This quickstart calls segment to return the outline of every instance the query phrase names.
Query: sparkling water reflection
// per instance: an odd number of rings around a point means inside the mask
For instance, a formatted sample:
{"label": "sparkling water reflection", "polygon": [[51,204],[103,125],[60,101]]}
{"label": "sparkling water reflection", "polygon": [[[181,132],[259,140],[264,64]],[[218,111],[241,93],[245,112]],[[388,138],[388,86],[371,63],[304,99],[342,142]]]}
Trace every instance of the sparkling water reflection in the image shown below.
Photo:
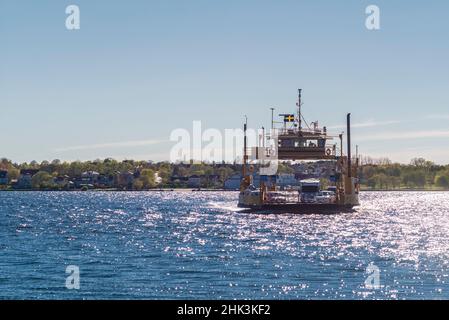
{"label": "sparkling water reflection", "polygon": [[[312,214],[250,214],[239,212],[235,205],[237,194],[232,192],[70,192],[2,192],[0,196],[0,298],[149,299],[203,298],[250,299],[374,299],[449,298],[449,192],[364,192],[361,196],[362,205],[356,212],[326,215]],[[81,272],[81,290],[65,289],[66,265],[79,265]],[[380,268],[380,289],[365,288],[366,268],[371,262]]]}

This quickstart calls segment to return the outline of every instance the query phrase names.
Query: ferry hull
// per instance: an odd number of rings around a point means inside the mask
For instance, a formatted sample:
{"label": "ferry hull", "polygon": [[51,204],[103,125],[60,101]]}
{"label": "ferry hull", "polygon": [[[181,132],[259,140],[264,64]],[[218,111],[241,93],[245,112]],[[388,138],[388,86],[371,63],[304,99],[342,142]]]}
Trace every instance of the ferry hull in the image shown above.
{"label": "ferry hull", "polygon": [[264,203],[258,194],[249,194],[241,193],[239,196],[239,200],[238,207],[246,209],[247,212],[255,212],[266,211],[274,213],[309,213],[313,214],[326,213],[353,212],[355,207],[359,205],[358,197],[357,193],[346,198],[344,203],[305,203],[301,202],[295,203]]}
{"label": "ferry hull", "polygon": [[245,209],[244,212],[271,213],[285,213],[308,214],[323,214],[340,213],[355,212],[354,205],[325,204],[323,204],[296,203],[298,204],[267,204],[256,206],[247,206],[239,204],[239,207]]}

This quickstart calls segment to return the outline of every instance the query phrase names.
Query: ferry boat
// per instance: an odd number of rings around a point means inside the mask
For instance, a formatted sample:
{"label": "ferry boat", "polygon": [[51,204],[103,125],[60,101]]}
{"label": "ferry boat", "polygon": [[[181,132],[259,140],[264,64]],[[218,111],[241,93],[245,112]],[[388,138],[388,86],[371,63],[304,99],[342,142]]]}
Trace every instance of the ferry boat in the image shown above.
{"label": "ferry boat", "polygon": [[[238,207],[255,210],[269,209],[271,211],[305,212],[311,210],[316,213],[332,210],[347,210],[359,205],[358,160],[357,156],[353,158],[351,152],[351,115],[347,113],[347,129],[346,133],[347,145],[347,155],[343,155],[343,134],[333,135],[328,133],[326,127],[320,128],[317,121],[308,126],[301,113],[301,89],[298,89],[297,114],[279,114],[283,119],[281,128],[276,128],[272,109],[271,132],[263,137],[262,146],[247,147],[247,120],[244,125],[244,153]],[[305,179],[300,181],[299,188],[283,189],[276,185],[276,172],[270,171],[270,167],[277,168],[278,161],[319,161],[320,159],[330,162],[333,167],[332,184],[324,190],[319,179]],[[254,165],[259,165],[260,187],[253,186]],[[334,142],[335,138],[339,138],[339,146]],[[268,169],[263,166],[268,164]]]}

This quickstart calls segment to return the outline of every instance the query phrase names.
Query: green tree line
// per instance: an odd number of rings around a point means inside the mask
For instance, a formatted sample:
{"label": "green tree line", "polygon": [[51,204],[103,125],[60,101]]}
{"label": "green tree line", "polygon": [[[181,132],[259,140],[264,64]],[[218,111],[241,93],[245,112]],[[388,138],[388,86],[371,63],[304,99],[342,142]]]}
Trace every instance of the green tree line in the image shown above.
{"label": "green tree line", "polygon": [[[22,169],[36,169],[40,171],[32,179],[32,186],[36,189],[50,189],[54,187],[54,178],[60,176],[67,176],[71,178],[79,177],[85,171],[95,171],[104,175],[114,175],[118,172],[139,172],[141,176],[133,181],[133,189],[140,190],[158,187],[167,188],[177,188],[186,187],[185,181],[172,179],[178,177],[188,177],[193,175],[204,176],[214,175],[218,177],[218,185],[208,187],[220,187],[230,176],[241,173],[241,165],[224,163],[209,163],[175,164],[167,162],[136,161],[132,160],[118,161],[110,158],[102,160],[65,162],[59,160],[24,163],[15,163],[3,157],[0,161],[0,170],[6,170],[10,181],[18,179]],[[387,159],[365,161],[359,168],[360,185],[365,189],[381,189],[385,190],[408,189],[449,189],[449,165],[438,165],[422,158],[416,158],[411,160],[409,164],[394,163]],[[278,173],[295,173],[292,165],[288,163],[280,163]]]}
{"label": "green tree line", "polygon": [[449,165],[443,166],[421,158],[414,158],[407,164],[393,163],[387,159],[378,162],[366,163],[360,166],[359,176],[362,187],[369,189],[431,189],[449,189]]}

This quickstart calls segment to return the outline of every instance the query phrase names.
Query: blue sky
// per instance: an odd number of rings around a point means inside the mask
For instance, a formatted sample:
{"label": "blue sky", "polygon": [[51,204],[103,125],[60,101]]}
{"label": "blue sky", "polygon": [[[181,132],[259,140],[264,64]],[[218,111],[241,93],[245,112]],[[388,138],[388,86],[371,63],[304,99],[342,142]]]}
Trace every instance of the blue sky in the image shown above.
{"label": "blue sky", "polygon": [[[167,159],[172,142],[168,142],[171,130],[179,128],[191,129],[193,120],[201,120],[204,128],[236,128],[241,126],[244,114],[248,115],[250,127],[269,126],[270,114],[269,107],[276,106],[278,112],[294,112],[298,87],[303,89],[303,111],[308,121],[320,120],[320,124],[342,131],[346,112],[352,112],[354,125],[354,143],[359,144],[361,153],[375,157],[388,157],[395,161],[408,162],[412,157],[421,156],[439,163],[449,163],[449,18],[449,2],[445,1],[273,1],[256,0],[112,1],[52,0],[42,1],[0,0],[0,156],[17,161],[46,160],[84,160],[110,157],[161,160]],[[371,32],[365,28],[365,8],[372,3],[380,7],[381,30]],[[65,28],[65,7],[77,4],[81,12],[81,30],[70,31]]]}

